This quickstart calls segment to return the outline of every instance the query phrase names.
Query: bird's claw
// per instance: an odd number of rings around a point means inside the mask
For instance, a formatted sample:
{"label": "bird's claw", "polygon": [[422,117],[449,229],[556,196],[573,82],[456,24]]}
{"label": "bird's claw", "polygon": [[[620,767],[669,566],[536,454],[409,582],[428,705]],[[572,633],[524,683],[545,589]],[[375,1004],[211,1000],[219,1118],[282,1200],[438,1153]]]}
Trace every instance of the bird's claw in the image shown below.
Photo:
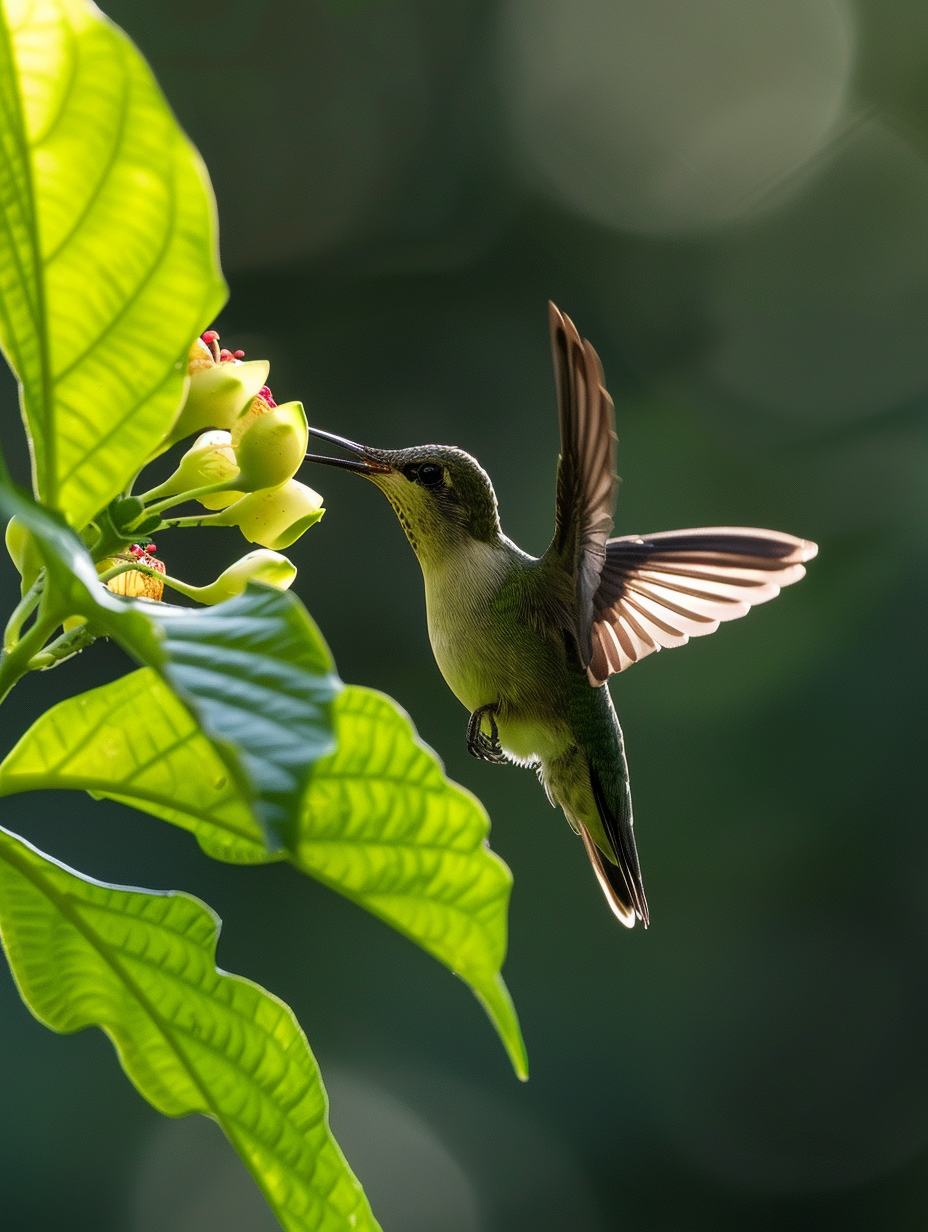
{"label": "bird's claw", "polygon": [[479,759],[492,764],[506,764],[509,760],[498,741],[494,742],[481,733],[468,747],[470,753]]}
{"label": "bird's claw", "polygon": [[[467,732],[467,747],[469,752],[478,759],[494,764],[505,764],[509,760],[500,743],[495,715],[497,708],[496,702],[478,708],[470,717]],[[484,715],[488,717],[491,729],[490,736],[485,735],[480,728]]]}

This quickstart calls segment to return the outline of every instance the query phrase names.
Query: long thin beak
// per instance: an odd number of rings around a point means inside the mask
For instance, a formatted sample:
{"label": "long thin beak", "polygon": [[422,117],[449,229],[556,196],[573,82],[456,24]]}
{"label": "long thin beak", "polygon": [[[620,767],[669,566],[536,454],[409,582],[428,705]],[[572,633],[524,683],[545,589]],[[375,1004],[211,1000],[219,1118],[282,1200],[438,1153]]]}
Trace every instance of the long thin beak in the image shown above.
{"label": "long thin beak", "polygon": [[359,461],[307,453],[304,459],[315,462],[330,465],[364,475],[379,473],[389,473],[393,470],[389,465],[377,461],[371,456],[372,451],[361,445],[340,436],[311,427],[307,430],[313,436],[330,442],[356,455]]}

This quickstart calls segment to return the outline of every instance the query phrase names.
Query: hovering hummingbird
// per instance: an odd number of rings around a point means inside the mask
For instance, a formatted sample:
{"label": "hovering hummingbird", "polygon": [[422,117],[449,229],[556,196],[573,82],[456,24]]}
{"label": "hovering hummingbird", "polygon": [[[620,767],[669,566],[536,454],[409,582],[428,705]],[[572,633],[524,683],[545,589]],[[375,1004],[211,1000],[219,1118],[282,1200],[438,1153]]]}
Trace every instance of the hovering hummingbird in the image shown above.
{"label": "hovering hummingbird", "polygon": [[634,837],[630,789],[623,737],[605,680],[652,653],[710,633],[804,576],[803,563],[817,554],[815,543],[767,529],[716,527],[610,538],[617,484],[614,409],[595,350],[552,303],[548,306],[560,428],[554,540],[540,559],[526,554],[502,533],[491,479],[474,458],[456,447],[429,445],[396,450],[369,448],[316,428],[309,433],[349,451],[353,459],[307,454],[309,460],[350,470],[372,480],[387,496],[421,565],[425,584],[429,635],[436,661],[449,687],[470,713],[466,736],[468,751],[484,761],[534,767],[552,805],[560,805],[583,845],[611,909],[625,927],[650,921]]}

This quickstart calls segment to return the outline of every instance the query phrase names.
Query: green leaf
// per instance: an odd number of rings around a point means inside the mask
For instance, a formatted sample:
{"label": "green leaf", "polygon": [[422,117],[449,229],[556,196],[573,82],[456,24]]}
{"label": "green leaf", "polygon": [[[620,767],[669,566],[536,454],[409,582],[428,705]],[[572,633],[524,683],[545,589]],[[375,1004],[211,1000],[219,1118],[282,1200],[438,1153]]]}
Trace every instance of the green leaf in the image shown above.
{"label": "green leaf", "polygon": [[241,596],[207,609],[192,609],[128,599],[111,593],[99,581],[93,564],[79,537],[56,514],[36,504],[27,495],[0,483],[0,512],[18,517],[34,536],[48,570],[50,591],[60,605],[59,618],[76,613],[85,616],[92,631],[116,639],[137,661],[153,666],[183,701],[256,812],[271,852],[291,843],[298,820],[302,792],[312,762],[333,748],[331,702],[341,686],[325,643],[300,601],[290,593],[252,583]]}
{"label": "green leaf", "polygon": [[4,0],[0,18],[0,342],[21,383],[24,414],[31,437],[36,495],[80,528],[122,490],[169,430],[184,396],[188,347],[220,309],[227,293],[219,271],[212,192],[200,158],[178,126],[146,63],[130,41],[87,0],[43,0],[42,4]]}
{"label": "green leaf", "polygon": [[0,934],[21,995],[37,1018],[52,1029],[67,1034],[97,1024],[110,1036],[130,1081],[155,1108],[169,1117],[201,1112],[217,1120],[251,1172],[286,1232],[377,1230],[378,1223],[328,1128],[326,1096],[315,1060],[292,1010],[256,984],[218,969],[214,960],[220,920],[205,904],[187,894],[150,892],[111,885],[77,874],[0,828]]}
{"label": "green leaf", "polygon": [[[520,1076],[527,1074],[525,1051],[515,1013],[499,972],[505,956],[511,873],[486,845],[488,819],[477,799],[445,778],[439,760],[418,740],[410,720],[385,695],[349,685],[333,701],[337,749],[312,767],[300,810],[299,827],[290,857],[296,866],[366,908],[424,948],[469,983],[492,1019]],[[191,831],[208,855],[236,863],[259,863],[272,859],[236,785],[187,712],[153,672],[143,670],[59,704],[40,718],[0,765],[0,795],[44,788],[76,788],[118,799]]]}

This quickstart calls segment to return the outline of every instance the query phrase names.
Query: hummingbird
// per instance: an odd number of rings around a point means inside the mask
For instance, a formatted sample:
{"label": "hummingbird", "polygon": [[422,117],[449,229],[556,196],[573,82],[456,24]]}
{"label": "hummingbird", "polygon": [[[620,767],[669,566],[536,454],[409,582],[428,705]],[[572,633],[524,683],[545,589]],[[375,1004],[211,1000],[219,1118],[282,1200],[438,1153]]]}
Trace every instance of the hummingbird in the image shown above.
{"label": "hummingbird", "polygon": [[757,528],[716,527],[611,537],[617,485],[615,415],[597,354],[567,317],[549,302],[549,322],[560,432],[554,537],[542,557],[530,556],[503,534],[492,481],[475,458],[455,446],[424,445],[401,449],[375,449],[313,427],[309,433],[342,448],[351,458],[306,454],[308,460],[349,470],[373,482],[389,500],[423,571],[430,643],[443,678],[470,714],[466,733],[467,749],[480,760],[534,767],[552,805],[559,806],[581,841],[609,906],[623,926],[648,925],[649,916],[634,835],[631,796],[623,736],[606,681],[652,653],[710,633],[802,578],[817,545],[785,533]]}

